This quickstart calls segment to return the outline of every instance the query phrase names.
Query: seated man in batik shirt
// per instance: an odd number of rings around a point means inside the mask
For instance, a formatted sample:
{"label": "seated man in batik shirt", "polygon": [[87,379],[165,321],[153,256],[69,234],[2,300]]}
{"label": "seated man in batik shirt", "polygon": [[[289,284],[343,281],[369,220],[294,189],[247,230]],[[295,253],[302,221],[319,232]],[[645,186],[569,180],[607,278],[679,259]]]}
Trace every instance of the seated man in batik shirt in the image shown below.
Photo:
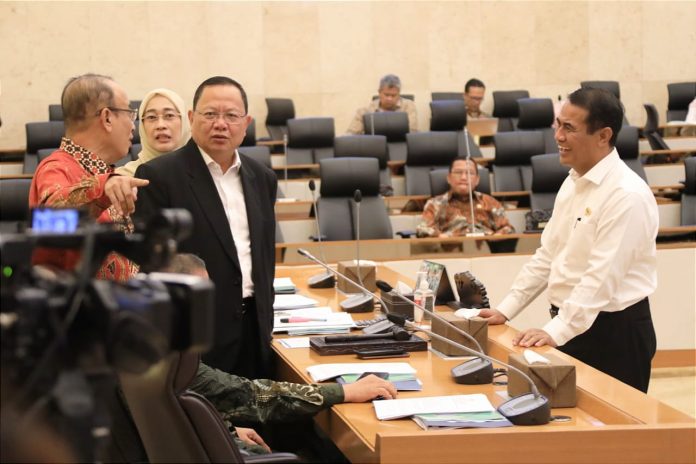
{"label": "seated man in batik shirt", "polygon": [[[447,180],[450,187],[448,192],[430,199],[425,205],[423,213],[423,220],[417,228],[417,237],[447,237],[462,236],[472,232],[482,232],[486,235],[497,235],[514,233],[514,229],[506,217],[504,208],[498,201],[489,195],[475,191],[480,181],[477,165],[474,161],[463,158],[457,158],[451,163]],[[472,219],[469,197],[470,190],[472,194],[474,215]]]}

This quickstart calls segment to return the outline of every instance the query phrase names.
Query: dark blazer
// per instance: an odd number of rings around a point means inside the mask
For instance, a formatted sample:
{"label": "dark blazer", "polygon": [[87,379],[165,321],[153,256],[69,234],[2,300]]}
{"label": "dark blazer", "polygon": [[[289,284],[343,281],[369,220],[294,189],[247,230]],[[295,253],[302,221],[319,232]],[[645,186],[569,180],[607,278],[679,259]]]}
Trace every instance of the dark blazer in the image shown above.
{"label": "dark blazer", "polygon": [[[136,177],[150,180],[149,186],[139,189],[135,215],[135,220],[145,220],[156,211],[162,208],[185,208],[192,214],[193,230],[191,236],[179,243],[178,252],[196,254],[205,261],[210,278],[215,283],[216,301],[215,346],[225,345],[240,337],[242,312],[242,276],[234,242],[221,201],[212,178],[195,142],[191,139],[183,148],[157,158],[138,167]],[[270,361],[274,295],[273,284],[275,265],[275,220],[274,207],[277,190],[277,179],[274,172],[251,158],[241,154],[241,177],[248,219],[252,262],[252,275],[258,320],[261,357],[264,363]]]}

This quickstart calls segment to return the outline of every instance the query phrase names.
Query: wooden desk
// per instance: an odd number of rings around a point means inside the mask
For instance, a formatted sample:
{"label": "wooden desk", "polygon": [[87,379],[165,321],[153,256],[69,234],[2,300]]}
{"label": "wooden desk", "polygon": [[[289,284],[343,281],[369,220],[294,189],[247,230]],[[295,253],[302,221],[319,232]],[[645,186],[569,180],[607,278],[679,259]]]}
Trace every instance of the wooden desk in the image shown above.
{"label": "wooden desk", "polygon": [[[423,431],[411,420],[377,421],[371,404],[341,404],[319,414],[315,421],[351,462],[372,463],[436,463],[549,462],[646,463],[650,462],[693,463],[696,458],[696,420],[622,383],[547,346],[538,351],[549,352],[575,363],[577,376],[577,408],[552,409],[552,414],[569,415],[572,421],[546,424],[542,426],[489,429],[466,429],[442,431]],[[485,393],[496,407],[504,400],[496,392],[506,388],[491,385],[471,386],[455,384],[448,371],[461,361],[446,360],[429,351],[412,353],[408,361],[417,370],[419,379],[423,382],[423,392],[400,392],[399,398],[455,394]],[[279,359],[279,374],[281,379],[299,382],[312,381],[305,371],[308,366],[319,363],[357,362],[353,355],[321,356],[307,349],[285,349],[274,339],[273,347]],[[320,271],[317,266],[295,268],[279,268],[275,275],[291,277],[302,292],[318,300],[320,305],[337,306],[336,290],[332,289],[306,289],[306,278]],[[510,343],[516,331],[508,326],[490,326],[489,331],[489,355],[505,360],[510,352],[520,352]],[[387,269],[379,267],[377,275],[393,284],[398,276]],[[372,312],[355,317],[374,317]]]}

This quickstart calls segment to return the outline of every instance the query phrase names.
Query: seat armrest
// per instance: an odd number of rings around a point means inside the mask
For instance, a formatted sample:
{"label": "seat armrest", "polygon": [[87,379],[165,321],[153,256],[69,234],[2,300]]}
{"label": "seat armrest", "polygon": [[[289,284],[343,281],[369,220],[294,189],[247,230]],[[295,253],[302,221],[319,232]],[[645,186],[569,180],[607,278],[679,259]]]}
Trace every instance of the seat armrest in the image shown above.
{"label": "seat armrest", "polygon": [[323,234],[320,236],[310,235],[309,238],[311,241],[318,242],[319,240],[320,237],[322,242],[327,240],[327,236]]}
{"label": "seat armrest", "polygon": [[400,231],[397,231],[396,234],[402,238],[410,238],[416,236],[416,231],[414,230],[404,230]]}
{"label": "seat armrest", "polygon": [[273,453],[249,456],[244,456],[244,462],[249,464],[254,463],[296,463],[301,462],[298,456],[292,453],[284,452],[273,452]]}

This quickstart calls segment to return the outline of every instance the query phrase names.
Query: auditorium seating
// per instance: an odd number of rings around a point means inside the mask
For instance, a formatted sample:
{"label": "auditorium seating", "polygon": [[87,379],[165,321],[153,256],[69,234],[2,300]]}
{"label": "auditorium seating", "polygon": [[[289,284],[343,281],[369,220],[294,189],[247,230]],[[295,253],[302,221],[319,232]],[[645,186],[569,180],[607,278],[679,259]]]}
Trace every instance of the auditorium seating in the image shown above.
{"label": "auditorium seating", "polygon": [[348,135],[334,138],[334,155],[336,158],[349,157],[361,157],[376,158],[379,164],[380,180],[380,185],[387,185],[391,186],[391,176],[387,165],[388,157],[387,137],[380,135]]}
{"label": "auditorium seating", "polygon": [[498,132],[507,132],[517,130],[517,122],[519,114],[519,107],[516,101],[521,98],[529,98],[529,92],[526,90],[513,90],[509,91],[492,91],[494,106],[492,116],[498,118]]}
{"label": "auditorium seating", "polygon": [[[431,114],[430,131],[456,131],[458,134],[458,155],[466,158],[469,151],[472,158],[478,158],[482,157],[480,149],[471,134],[465,133],[464,129],[467,123],[467,119],[466,106],[462,98],[457,100],[439,100],[430,102]],[[468,135],[468,147],[467,142],[465,134]]]}
{"label": "auditorium seating", "polygon": [[287,165],[310,164],[314,164],[325,158],[330,158],[334,156],[333,143],[335,136],[334,119],[327,117],[318,117],[316,118],[304,118],[290,119],[287,121],[288,139],[288,144],[286,160]]}
{"label": "auditorium seating", "polygon": [[454,158],[458,157],[458,132],[425,132],[411,133],[407,135],[407,157],[404,169],[405,183],[405,191],[407,195],[425,195],[432,196],[429,173],[432,169],[448,168]]}
{"label": "auditorium seating", "polygon": [[65,132],[64,121],[47,121],[43,122],[34,122],[26,123],[25,127],[26,133],[26,152],[24,157],[23,174],[32,174],[35,170],[38,163],[38,150],[43,149],[56,149],[60,146],[61,140]]}
{"label": "auditorium seating", "polygon": [[384,199],[379,194],[379,164],[377,158],[342,157],[344,158],[328,158],[320,161],[320,174],[321,178],[320,197],[317,203],[319,214],[319,225],[322,237],[326,240],[352,240],[356,239],[357,221],[357,211],[354,199],[355,189],[361,190],[362,199],[360,203],[360,239],[376,239],[393,238],[393,231]]}
{"label": "auditorium seating", "polygon": [[446,100],[463,100],[464,94],[463,92],[431,92],[431,101]]}
{"label": "auditorium seating", "polygon": [[492,164],[492,169],[494,177],[494,192],[530,191],[531,187],[531,157],[537,155],[546,153],[543,133],[534,131],[526,132],[521,131],[497,133],[494,137],[494,142],[496,154]]}
{"label": "auditorium seating", "polygon": [[256,160],[269,168],[272,168],[271,159],[271,155],[269,147],[265,146],[241,146],[237,149],[239,153],[250,157]]}
{"label": "auditorium seating", "polygon": [[666,121],[684,121],[688,111],[688,106],[696,97],[696,82],[683,82],[679,83],[671,83],[667,85],[668,95],[668,106],[666,116]]}
{"label": "auditorium seating", "polygon": [[615,147],[621,159],[647,183],[647,179],[645,171],[640,158],[639,147],[639,131],[637,127],[624,125],[617,136]]}
{"label": "auditorium seating", "polygon": [[28,198],[32,179],[28,177],[20,177],[16,178],[6,177],[0,178],[0,232],[5,233],[11,233],[22,232],[29,219],[29,206]]}
{"label": "auditorium seating", "polygon": [[519,108],[519,117],[517,125],[517,129],[521,131],[539,131],[544,135],[545,153],[552,153],[558,150],[557,144],[555,138],[555,131],[552,126],[554,121],[554,111],[552,99],[547,98],[523,98],[517,100]]}
{"label": "auditorium seating", "polygon": [[645,103],[643,105],[645,109],[647,118],[643,131],[643,135],[648,141],[652,150],[668,150],[669,147],[661,136],[658,131],[659,121],[659,116],[657,110],[653,104]]}
{"label": "auditorium seating", "polygon": [[408,115],[404,112],[386,112],[367,113],[363,115],[363,121],[365,130],[365,134],[378,135],[382,135],[387,137],[389,160],[394,161],[405,161],[407,152],[406,145],[406,136],[409,132],[409,126]]}
{"label": "auditorium seating", "polygon": [[287,120],[295,118],[295,107],[292,99],[284,98],[266,98],[267,114],[265,123],[268,134],[272,140],[282,140],[287,133]]}
{"label": "auditorium seating", "polygon": [[249,125],[246,130],[245,136],[240,146],[245,147],[249,147],[257,145],[256,130],[256,120],[252,119]]}
{"label": "auditorium seating", "polygon": [[530,195],[530,204],[531,210],[549,210],[553,209],[554,204],[557,193],[568,174],[570,168],[560,164],[560,158],[558,153],[536,155],[531,157],[532,175],[532,183]]}
{"label": "auditorium seating", "polygon": [[685,174],[684,188],[681,197],[681,226],[696,226],[696,157],[690,157],[684,160]]}

